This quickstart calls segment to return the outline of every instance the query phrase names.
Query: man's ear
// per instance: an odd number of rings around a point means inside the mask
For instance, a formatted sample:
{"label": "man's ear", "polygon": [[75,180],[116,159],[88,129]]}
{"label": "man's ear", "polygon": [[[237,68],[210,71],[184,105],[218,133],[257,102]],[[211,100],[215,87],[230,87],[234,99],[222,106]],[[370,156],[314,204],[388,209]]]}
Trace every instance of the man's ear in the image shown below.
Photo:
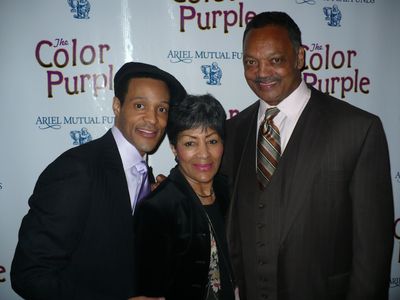
{"label": "man's ear", "polygon": [[305,51],[304,47],[300,47],[297,54],[297,69],[301,70],[302,69],[304,68],[305,60]]}
{"label": "man's ear", "polygon": [[120,113],[121,107],[121,100],[120,102],[119,98],[115,97],[114,96],[113,101],[112,107],[115,117],[118,117]]}
{"label": "man's ear", "polygon": [[170,147],[175,157],[177,156],[177,152],[175,146],[171,144],[170,143]]}

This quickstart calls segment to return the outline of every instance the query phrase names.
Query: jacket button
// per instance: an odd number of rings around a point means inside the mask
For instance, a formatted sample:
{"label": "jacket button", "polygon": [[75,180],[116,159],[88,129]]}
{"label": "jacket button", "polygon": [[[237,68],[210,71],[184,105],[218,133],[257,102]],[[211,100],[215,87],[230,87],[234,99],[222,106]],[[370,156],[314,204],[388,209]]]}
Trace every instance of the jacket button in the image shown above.
{"label": "jacket button", "polygon": [[264,299],[268,299],[268,295],[264,294],[263,294],[260,296]]}
{"label": "jacket button", "polygon": [[261,209],[264,208],[264,204],[263,203],[259,203],[259,206],[257,206]]}

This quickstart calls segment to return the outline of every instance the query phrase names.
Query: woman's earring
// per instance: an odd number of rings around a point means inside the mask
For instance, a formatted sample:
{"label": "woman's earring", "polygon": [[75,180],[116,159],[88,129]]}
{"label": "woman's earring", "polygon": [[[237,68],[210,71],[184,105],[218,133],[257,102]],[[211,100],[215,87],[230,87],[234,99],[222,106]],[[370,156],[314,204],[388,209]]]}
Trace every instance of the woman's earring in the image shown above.
{"label": "woman's earring", "polygon": [[179,161],[179,160],[177,156],[175,156],[175,161],[178,165]]}

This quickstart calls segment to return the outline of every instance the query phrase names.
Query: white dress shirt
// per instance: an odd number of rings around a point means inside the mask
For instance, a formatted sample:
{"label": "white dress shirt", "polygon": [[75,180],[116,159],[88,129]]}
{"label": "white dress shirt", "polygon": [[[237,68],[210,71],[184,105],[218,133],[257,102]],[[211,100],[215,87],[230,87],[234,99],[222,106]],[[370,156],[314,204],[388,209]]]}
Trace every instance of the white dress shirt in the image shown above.
{"label": "white dress shirt", "polygon": [[121,157],[126,178],[128,186],[130,198],[131,202],[132,212],[134,211],[140,189],[142,185],[143,177],[141,173],[139,173],[139,169],[142,168],[141,164],[145,159],[131,143],[127,141],[118,128],[114,126],[111,130],[117,145],[119,153]]}
{"label": "white dress shirt", "polygon": [[[273,120],[274,123],[278,128],[280,132],[281,144],[281,155],[283,153],[299,118],[309,100],[311,95],[311,91],[303,80],[298,87],[286,98],[283,100],[276,106],[280,111],[276,117]],[[260,99],[260,104],[258,114],[258,118],[257,129],[256,133],[258,138],[258,131],[261,124],[265,116],[265,112],[268,108],[272,107],[264,101]]]}

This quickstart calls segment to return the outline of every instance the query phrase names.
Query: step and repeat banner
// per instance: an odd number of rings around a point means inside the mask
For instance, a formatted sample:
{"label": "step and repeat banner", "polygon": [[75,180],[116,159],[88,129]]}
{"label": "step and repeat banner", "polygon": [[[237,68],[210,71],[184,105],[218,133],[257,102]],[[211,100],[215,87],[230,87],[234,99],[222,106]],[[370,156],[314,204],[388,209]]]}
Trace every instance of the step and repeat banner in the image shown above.
{"label": "step and repeat banner", "polygon": [[[100,137],[113,125],[114,119],[111,107],[113,94],[113,76],[122,64],[128,61],[139,61],[153,64],[174,74],[191,94],[211,93],[223,104],[230,118],[255,101],[256,97],[248,87],[244,79],[242,61],[242,35],[246,24],[257,13],[268,10],[286,11],[300,26],[306,51],[306,65],[303,75],[306,82],[321,90],[377,115],[382,119],[389,145],[396,214],[390,293],[391,300],[400,299],[400,115],[398,71],[400,67],[398,56],[400,29],[400,1],[394,0],[119,0],[112,1],[98,0],[44,0],[34,1],[2,0],[0,6],[0,123],[1,136],[0,163],[0,300],[20,299],[11,289],[9,273],[21,220],[28,210],[27,202],[39,174],[50,162],[67,149]],[[149,159],[156,173],[168,174],[175,161],[165,140],[157,153]]]}

